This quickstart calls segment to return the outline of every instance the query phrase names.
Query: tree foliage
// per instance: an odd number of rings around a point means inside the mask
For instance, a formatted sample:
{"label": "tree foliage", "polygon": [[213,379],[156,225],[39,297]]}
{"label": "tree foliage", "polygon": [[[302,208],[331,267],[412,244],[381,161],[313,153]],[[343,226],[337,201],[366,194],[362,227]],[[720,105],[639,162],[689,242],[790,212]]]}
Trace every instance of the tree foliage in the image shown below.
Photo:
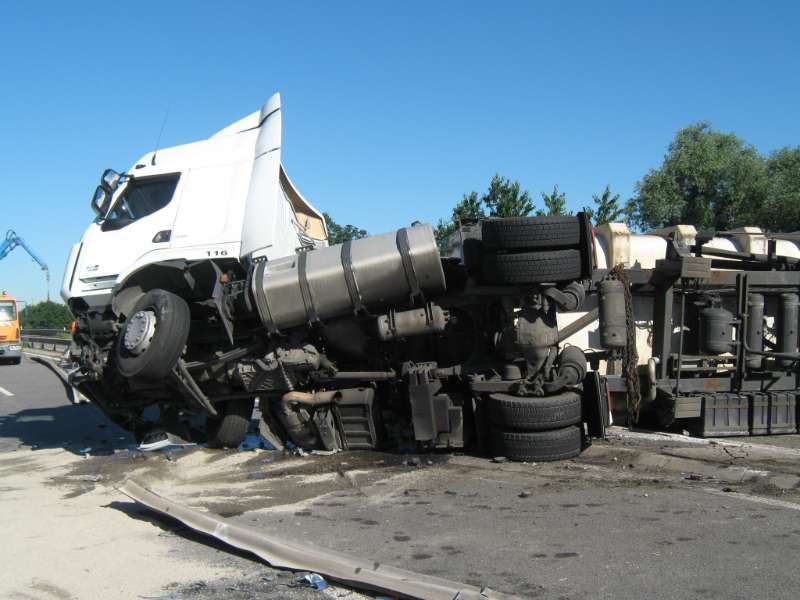
{"label": "tree foliage", "polygon": [[800,146],[793,148],[786,147],[770,155],[766,162],[766,171],[768,179],[766,201],[759,212],[757,224],[770,231],[800,231]]}
{"label": "tree foliage", "polygon": [[526,216],[534,210],[534,203],[528,190],[522,190],[519,181],[506,178],[496,173],[491,180],[488,189],[481,196],[475,191],[463,195],[462,199],[453,209],[450,219],[440,219],[434,229],[435,237],[441,249],[446,239],[457,230],[459,220],[481,218],[488,216],[501,217]]}
{"label": "tree foliage", "polygon": [[[652,169],[635,184],[634,195],[622,207],[619,196],[607,185],[601,194],[592,194],[593,206],[584,208],[596,225],[625,219],[634,229],[646,230],[679,224],[690,224],[700,229],[727,230],[752,224],[772,232],[800,231],[800,146],[783,148],[766,157],[735,134],[717,131],[708,122],[700,122],[678,130],[658,168]],[[486,192],[466,194],[453,210],[451,219],[441,219],[434,230],[440,244],[457,229],[457,220],[465,218],[527,216],[535,210],[529,191],[521,189],[519,182],[495,174]],[[540,193],[544,206],[536,215],[568,214],[566,196],[556,184],[551,193]]]}
{"label": "tree foliage", "polygon": [[496,174],[492,179],[486,193],[481,197],[481,201],[487,208],[491,217],[516,217],[529,215],[534,209],[534,203],[528,190],[522,190],[518,180],[513,181]]}
{"label": "tree foliage", "polygon": [[350,224],[340,225],[333,220],[328,213],[323,213],[327,228],[328,234],[328,241],[330,245],[340,244],[350,240],[365,238],[368,234],[367,231]]}
{"label": "tree foliage", "polygon": [[569,214],[566,210],[566,194],[559,191],[558,185],[555,185],[551,194],[547,194],[542,190],[541,195],[546,210],[541,209],[537,211],[537,216],[559,215]]}
{"label": "tree foliage", "polygon": [[655,228],[683,223],[695,225],[699,229],[725,230],[740,226],[756,224],[759,208],[763,206],[767,192],[767,172],[765,162],[757,150],[733,134],[716,131],[705,121],[679,130],[671,144],[661,166],[652,170],[635,185],[635,194],[626,207],[630,222],[641,229]]}
{"label": "tree foliage", "polygon": [[63,329],[69,327],[73,318],[68,308],[63,304],[57,303],[50,301],[45,301],[27,306],[21,310],[19,316],[21,326],[25,328],[38,329]]}
{"label": "tree foliage", "polygon": [[445,241],[449,236],[457,230],[457,226],[458,221],[471,218],[481,218],[486,216],[477,192],[473,191],[468,194],[464,194],[461,201],[452,209],[451,219],[440,219],[434,228],[434,235],[441,249]]}
{"label": "tree foliage", "polygon": [[612,194],[610,185],[606,185],[605,190],[599,195],[593,193],[592,197],[595,207],[584,206],[583,210],[595,225],[621,221],[625,215],[625,208],[619,204],[620,194]]}

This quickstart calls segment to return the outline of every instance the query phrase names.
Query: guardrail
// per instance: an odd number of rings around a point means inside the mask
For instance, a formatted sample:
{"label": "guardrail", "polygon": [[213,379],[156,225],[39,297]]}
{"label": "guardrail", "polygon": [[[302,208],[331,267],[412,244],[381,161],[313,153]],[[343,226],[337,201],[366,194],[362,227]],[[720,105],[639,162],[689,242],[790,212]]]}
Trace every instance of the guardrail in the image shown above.
{"label": "guardrail", "polygon": [[62,353],[70,347],[71,341],[71,337],[59,337],[51,336],[29,335],[22,333],[22,339],[23,347],[35,350],[41,350],[58,353]]}
{"label": "guardrail", "polygon": [[61,329],[57,328],[49,329],[21,328],[21,337],[32,336],[63,337],[68,338],[72,336],[69,330],[64,328]]}

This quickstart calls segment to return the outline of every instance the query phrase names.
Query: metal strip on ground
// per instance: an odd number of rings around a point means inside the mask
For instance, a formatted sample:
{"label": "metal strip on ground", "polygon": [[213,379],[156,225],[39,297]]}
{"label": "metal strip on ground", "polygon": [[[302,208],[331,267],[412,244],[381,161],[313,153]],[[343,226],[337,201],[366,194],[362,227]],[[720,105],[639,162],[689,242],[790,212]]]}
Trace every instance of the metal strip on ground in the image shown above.
{"label": "metal strip on ground", "polygon": [[315,572],[335,580],[355,587],[399,595],[403,598],[426,600],[513,600],[519,597],[389,566],[375,561],[360,558],[337,551],[291,541],[262,533],[209,513],[202,513],[165,498],[141,486],[129,479],[119,489],[122,493],[153,510],[175,519],[195,530],[214,537],[231,546],[250,552],[264,560],[274,567]]}
{"label": "metal strip on ground", "polygon": [[4,388],[0,386],[0,393],[8,397],[13,397],[14,395],[13,393]]}

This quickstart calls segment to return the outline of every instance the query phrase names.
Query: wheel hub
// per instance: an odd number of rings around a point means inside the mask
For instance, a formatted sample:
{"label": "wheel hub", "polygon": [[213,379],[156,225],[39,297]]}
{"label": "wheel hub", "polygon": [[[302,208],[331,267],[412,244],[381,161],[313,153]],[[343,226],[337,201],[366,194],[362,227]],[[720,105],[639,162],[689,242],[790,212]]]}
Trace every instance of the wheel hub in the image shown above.
{"label": "wheel hub", "polygon": [[135,313],[128,321],[125,328],[123,338],[123,344],[126,350],[134,355],[139,355],[145,352],[149,347],[155,332],[157,320],[155,313],[150,310],[143,310]]}

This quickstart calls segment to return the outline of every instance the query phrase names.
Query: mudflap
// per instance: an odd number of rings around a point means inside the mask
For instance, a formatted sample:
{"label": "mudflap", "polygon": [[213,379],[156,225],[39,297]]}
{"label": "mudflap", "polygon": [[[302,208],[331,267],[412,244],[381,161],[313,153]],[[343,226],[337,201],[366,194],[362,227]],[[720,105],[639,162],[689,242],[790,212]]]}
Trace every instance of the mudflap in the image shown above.
{"label": "mudflap", "polygon": [[588,371],[583,382],[583,389],[582,406],[583,420],[586,424],[589,438],[605,438],[606,430],[610,423],[610,413],[607,389],[604,378],[600,377],[596,371]]}

